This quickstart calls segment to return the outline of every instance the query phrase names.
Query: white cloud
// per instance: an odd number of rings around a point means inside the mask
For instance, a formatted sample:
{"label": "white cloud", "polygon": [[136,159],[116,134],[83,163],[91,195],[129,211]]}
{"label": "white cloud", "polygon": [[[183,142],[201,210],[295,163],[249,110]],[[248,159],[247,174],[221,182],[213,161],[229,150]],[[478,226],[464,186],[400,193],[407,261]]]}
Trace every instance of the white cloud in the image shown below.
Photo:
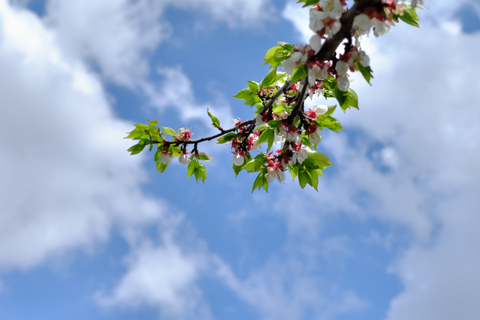
{"label": "white cloud", "polygon": [[[191,82],[187,76],[182,72],[181,68],[169,68],[159,68],[157,71],[164,79],[158,87],[147,84],[144,85],[144,90],[151,100],[150,103],[161,112],[168,108],[172,108],[180,113],[179,115],[181,120],[187,123],[193,120],[199,120],[204,122],[205,126],[213,131],[219,132],[211,126],[211,121],[207,114],[207,109],[220,120],[221,124],[229,123],[230,126],[232,116],[230,107],[227,101],[220,99],[214,103],[196,103],[195,96]],[[223,97],[220,93],[218,96]]]}
{"label": "white cloud", "polygon": [[[430,10],[420,12],[421,26],[419,30],[402,24],[392,29],[389,34],[380,38],[369,37],[362,42],[371,59],[374,72],[373,87],[366,85],[360,75],[353,75],[357,79],[352,85],[359,95],[360,110],[337,115],[352,139],[347,140],[344,133],[337,135],[326,135],[322,143],[335,163],[338,174],[325,170],[326,179],[321,179],[319,193],[309,192],[314,203],[321,204],[324,212],[333,213],[339,210],[367,218],[374,217],[398,226],[406,227],[415,236],[405,254],[398,257],[391,270],[400,277],[406,288],[392,302],[387,319],[478,319],[480,311],[474,297],[478,297],[480,277],[476,269],[480,263],[476,248],[480,243],[480,239],[471,226],[478,225],[477,217],[480,204],[477,194],[480,186],[477,178],[480,174],[480,146],[476,137],[480,136],[478,98],[474,88],[480,87],[478,75],[480,71],[472,45],[480,40],[478,34],[470,35],[459,34],[451,17],[463,2],[438,1],[426,3]],[[305,216],[303,225],[296,222],[295,229],[309,231],[318,220],[315,212]],[[290,19],[296,27],[305,24],[303,18],[289,15]],[[385,173],[378,167],[379,162],[391,169]],[[375,154],[371,149],[377,145],[384,146]],[[306,213],[309,205],[304,205]]]}
{"label": "white cloud", "polygon": [[166,39],[169,38],[172,30],[164,15],[166,8],[172,7],[204,13],[215,20],[227,22],[231,27],[259,26],[273,11],[266,0],[243,1],[237,0],[222,1],[216,0],[187,0],[175,1],[171,0],[163,1],[144,0],[136,1],[128,0],[80,1],[58,0],[49,0],[47,7],[47,14],[44,19],[48,25],[56,29],[61,45],[69,54],[91,62],[100,68],[102,74],[106,79],[127,87],[134,89],[146,82],[150,67],[146,57]]}
{"label": "white cloud", "polygon": [[159,308],[163,316],[178,319],[182,318],[203,319],[212,318],[208,309],[202,302],[202,295],[200,289],[196,287],[195,282],[199,276],[199,273],[205,269],[207,265],[206,255],[200,251],[194,252],[185,252],[172,240],[170,235],[164,233],[162,244],[155,247],[150,241],[144,241],[134,250],[127,259],[128,271],[115,288],[110,296],[99,292],[96,296],[99,303],[105,306],[121,305],[135,307],[144,304]]}
{"label": "white cloud", "polygon": [[[117,227],[133,249],[128,261],[128,271],[111,298],[102,300],[114,304],[126,302],[124,298],[129,298],[128,304],[145,302],[159,307],[164,314],[183,315],[183,310],[205,314],[201,294],[194,284],[206,252],[184,255],[190,244],[180,244],[169,238],[182,224],[182,216],[173,212],[166,201],[145,196],[140,187],[146,179],[141,156],[132,157],[125,151],[132,143],[122,139],[133,127],[115,117],[107,101],[102,84],[94,74],[88,72],[84,64],[62,51],[54,31],[45,28],[36,16],[22,9],[14,10],[5,1],[0,0],[0,67],[4,72],[0,80],[0,95],[2,102],[0,121],[0,175],[2,179],[0,186],[0,268],[4,273],[14,269],[29,269],[79,249],[94,251],[95,246],[108,240],[112,228]],[[162,247],[153,247],[142,237],[142,227],[156,224],[165,240]],[[153,283],[145,279],[145,272],[156,276]]]}
{"label": "white cloud", "polygon": [[245,279],[238,279],[223,262],[217,261],[218,275],[227,285],[243,299],[259,311],[262,319],[268,320],[273,319],[304,319],[307,311],[311,312],[311,317],[317,319],[332,319],[341,314],[357,312],[367,307],[367,302],[362,300],[356,293],[350,290],[339,290],[333,286],[329,286],[326,281],[313,272],[314,267],[296,254],[291,254],[286,257],[271,257],[264,267],[254,271]]}

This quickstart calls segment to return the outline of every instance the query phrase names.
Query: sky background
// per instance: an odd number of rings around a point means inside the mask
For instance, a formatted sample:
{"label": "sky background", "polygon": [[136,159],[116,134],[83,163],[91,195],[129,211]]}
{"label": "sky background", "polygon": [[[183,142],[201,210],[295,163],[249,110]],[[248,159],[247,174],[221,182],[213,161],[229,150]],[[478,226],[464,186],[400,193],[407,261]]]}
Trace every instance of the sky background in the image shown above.
{"label": "sky background", "polygon": [[133,141],[122,139],[135,123],[158,119],[162,125],[174,128],[191,127],[195,139],[215,132],[205,111],[208,107],[228,128],[231,118],[251,119],[253,110],[231,97],[251,80],[260,81],[268,70],[261,58],[279,40],[299,45],[308,37],[308,11],[291,1],[255,0],[82,0],[0,0],[0,320],[214,319],[310,319],[329,320],[480,319],[480,178],[480,107],[479,98],[480,2],[473,0],[426,0],[428,10],[420,11],[421,29],[401,23],[382,38],[366,37],[361,44],[370,57],[374,76],[371,87],[356,73],[351,86],[358,92],[360,109],[336,114],[346,131],[325,134],[319,148],[336,164],[325,170],[317,191],[309,187],[302,190],[297,182],[271,183],[269,193],[250,190],[256,175],[242,172],[236,179],[231,166],[233,156],[228,145],[202,144],[200,150],[212,155],[205,184],[187,178],[187,168],[175,161],[163,175],[156,172],[152,153],[130,156],[127,151]]}

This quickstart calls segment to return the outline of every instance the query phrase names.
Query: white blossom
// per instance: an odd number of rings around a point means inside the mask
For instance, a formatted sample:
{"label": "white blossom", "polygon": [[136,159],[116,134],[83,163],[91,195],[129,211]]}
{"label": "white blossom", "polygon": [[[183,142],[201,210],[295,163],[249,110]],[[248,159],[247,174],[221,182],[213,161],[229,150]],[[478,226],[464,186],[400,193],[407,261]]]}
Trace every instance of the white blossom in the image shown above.
{"label": "white blossom", "polygon": [[316,113],[317,117],[321,115],[326,113],[328,111],[328,107],[324,105],[316,105],[311,109]]}
{"label": "white blossom", "polygon": [[166,165],[170,164],[171,160],[170,154],[169,156],[167,153],[162,153],[159,157],[158,161]]}
{"label": "white blossom", "polygon": [[259,126],[264,124],[266,123],[262,120],[262,116],[263,115],[259,114],[255,117],[255,122],[256,126]]}
{"label": "white blossom", "polygon": [[370,64],[370,59],[368,55],[363,51],[360,51],[359,54],[360,60],[359,60],[361,65],[365,67],[368,67]]}
{"label": "white blossom", "polygon": [[381,36],[385,34],[389,31],[390,27],[390,24],[385,20],[386,21],[381,21],[375,18],[373,19],[372,19],[374,26],[374,35],[377,37]]}
{"label": "white blossom", "polygon": [[307,54],[303,54],[299,51],[297,51],[292,54],[290,58],[281,62],[281,65],[284,71],[291,75],[298,62],[303,63],[307,61],[308,56]]}
{"label": "white blossom", "polygon": [[277,173],[276,177],[280,184],[281,183],[285,180],[285,173],[281,170],[277,170]]}
{"label": "white blossom", "polygon": [[189,155],[187,154],[181,154],[179,158],[179,162],[184,165],[185,165],[189,164],[191,160]]}
{"label": "white blossom", "polygon": [[268,168],[267,169],[267,173],[265,174],[265,178],[266,178],[268,183],[272,183],[276,176],[276,174],[277,168],[270,167]]}
{"label": "white blossom", "polygon": [[[310,153],[314,150],[309,147],[304,145],[302,145],[300,150],[296,153],[293,154],[300,164],[302,164],[304,160],[308,158],[309,154]],[[293,157],[292,158],[293,160]]]}
{"label": "white blossom", "polygon": [[314,64],[310,70],[309,68],[308,79],[308,83],[311,85],[315,85],[316,81],[316,79],[325,80],[328,76],[328,65],[326,65],[322,68],[321,68],[315,64],[315,66]]}
{"label": "white blossom", "polygon": [[310,37],[309,44],[312,50],[313,49],[315,53],[316,55],[320,50],[322,45],[321,40],[321,39],[316,33]]}
{"label": "white blossom", "polygon": [[367,34],[372,26],[372,22],[368,15],[364,14],[360,14],[354,17],[353,24],[354,29],[356,26],[358,29],[359,34]]}
{"label": "white blossom", "polygon": [[320,143],[323,137],[320,132],[316,131],[315,132],[309,135],[311,141],[316,144]]}
{"label": "white blossom", "polygon": [[296,63],[290,58],[281,62],[281,66],[284,71],[290,75],[292,75],[293,71],[296,66]]}
{"label": "white blossom", "polygon": [[339,76],[341,77],[337,77],[337,80],[336,78],[338,88],[342,91],[347,91],[350,85],[350,83],[349,79],[345,76]]}
{"label": "white blossom", "polygon": [[341,61],[337,61],[336,66],[335,68],[338,74],[339,75],[341,76],[346,74],[349,69],[349,67],[348,63]]}
{"label": "white blossom", "polygon": [[328,14],[322,11],[318,11],[313,9],[311,11],[310,9],[309,24],[309,28],[315,33],[325,28],[322,20],[326,19],[328,16]]}
{"label": "white blossom", "polygon": [[233,158],[233,164],[237,165],[235,166],[239,166],[243,165],[244,161],[244,157],[239,154],[236,154]]}

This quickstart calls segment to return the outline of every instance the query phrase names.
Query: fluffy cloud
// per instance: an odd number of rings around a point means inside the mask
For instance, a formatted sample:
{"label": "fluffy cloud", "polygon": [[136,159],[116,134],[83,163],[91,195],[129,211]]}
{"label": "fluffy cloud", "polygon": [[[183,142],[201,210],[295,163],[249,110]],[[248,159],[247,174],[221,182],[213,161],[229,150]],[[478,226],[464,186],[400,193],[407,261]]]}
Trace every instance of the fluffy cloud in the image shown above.
{"label": "fluffy cloud", "polygon": [[[27,268],[42,262],[48,257],[76,247],[90,245],[99,240],[106,240],[113,222],[139,224],[158,220],[166,212],[160,208],[166,204],[145,197],[140,190],[140,184],[146,177],[140,165],[141,158],[131,158],[124,154],[128,144],[120,139],[130,128],[128,124],[115,118],[105,97],[102,86],[95,76],[87,72],[85,66],[76,60],[70,60],[58,49],[54,33],[44,28],[36,17],[28,12],[12,10],[4,1],[0,1],[1,24],[0,51],[0,64],[5,76],[0,79],[0,94],[3,106],[0,121],[2,155],[0,168],[2,179],[0,196],[2,205],[1,216],[0,266],[4,268],[13,267]],[[135,208],[138,213],[134,218],[130,214]]]}
{"label": "fluffy cloud", "polygon": [[[185,256],[183,246],[169,238],[182,224],[182,217],[171,210],[165,201],[145,196],[140,188],[146,177],[141,165],[143,156],[131,157],[125,152],[130,143],[121,139],[132,126],[114,117],[101,83],[95,75],[89,72],[82,62],[62,51],[55,32],[45,28],[36,16],[25,10],[14,10],[3,0],[0,3],[0,67],[4,72],[0,80],[0,95],[3,105],[0,120],[0,146],[2,150],[0,161],[0,174],[2,178],[0,190],[0,268],[4,271],[14,269],[28,269],[73,250],[81,248],[91,250],[96,244],[108,240],[112,227],[117,227],[133,249],[128,262],[129,271],[114,292],[113,298],[100,300],[105,303],[125,302],[125,298],[139,303],[144,299],[162,309],[164,313],[181,314],[182,310],[201,309],[201,296],[194,285],[204,253]],[[163,247],[153,248],[141,235],[142,227],[156,223],[164,240]],[[155,287],[142,288],[146,283],[145,272],[156,274],[151,268],[167,270],[154,280]]]}
{"label": "fluffy cloud", "polygon": [[[374,217],[405,228],[413,235],[411,247],[392,264],[391,271],[398,275],[405,285],[404,291],[393,301],[387,319],[425,318],[446,319],[456,318],[478,319],[480,308],[472,299],[480,294],[478,285],[480,278],[474,270],[479,264],[479,257],[476,253],[480,239],[471,226],[478,224],[476,213],[480,204],[475,191],[480,189],[477,177],[480,173],[480,148],[477,140],[480,130],[476,121],[480,116],[475,89],[480,87],[478,76],[480,68],[475,62],[476,54],[471,45],[479,41],[479,34],[465,35],[459,33],[460,25],[451,18],[463,2],[437,1],[426,5],[430,8],[420,13],[422,20],[420,30],[401,24],[384,37],[365,39],[362,43],[371,59],[375,77],[372,89],[357,74],[353,85],[360,98],[360,112],[351,111],[339,116],[346,130],[357,134],[327,135],[322,143],[332,155],[338,171],[322,181],[318,194],[311,193],[313,201],[319,198],[325,212],[343,211],[366,217]],[[305,30],[303,18],[284,13],[300,31]],[[310,230],[312,221],[318,221],[317,217],[310,216],[298,230]]]}
{"label": "fluffy cloud", "polygon": [[[332,319],[342,314],[356,312],[363,309],[368,305],[351,290],[339,290],[333,286],[329,286],[326,281],[315,273],[315,268],[302,257],[292,252],[285,257],[272,257],[264,267],[254,271],[245,279],[239,279],[232,272],[229,267],[217,260],[218,275],[225,283],[243,299],[257,309],[265,320],[285,318],[286,319],[304,319],[308,309],[314,319]],[[330,244],[326,244],[324,248],[335,250]]]}
{"label": "fluffy cloud", "polygon": [[125,0],[86,1],[49,0],[47,6],[47,14],[44,19],[47,24],[56,29],[60,45],[70,54],[91,62],[100,68],[105,78],[118,84],[132,88],[145,84],[150,68],[146,57],[166,39],[170,36],[171,26],[163,18],[166,9],[172,7],[199,12],[203,12],[216,20],[226,22],[232,27],[259,25],[271,11],[267,1],[247,1],[231,0],[227,1],[211,0],[201,0],[161,1],[143,0],[137,1]]}
{"label": "fluffy cloud", "polygon": [[201,291],[194,285],[200,272],[205,270],[208,262],[202,249],[189,252],[185,252],[171,239],[171,235],[164,234],[162,244],[156,247],[149,241],[144,241],[135,249],[127,259],[128,271],[115,288],[109,297],[102,293],[97,293],[97,301],[104,306],[113,306],[117,305],[136,306],[145,304],[160,308],[162,315],[171,318],[207,319],[211,317],[208,309],[204,304],[197,302],[202,300]]}

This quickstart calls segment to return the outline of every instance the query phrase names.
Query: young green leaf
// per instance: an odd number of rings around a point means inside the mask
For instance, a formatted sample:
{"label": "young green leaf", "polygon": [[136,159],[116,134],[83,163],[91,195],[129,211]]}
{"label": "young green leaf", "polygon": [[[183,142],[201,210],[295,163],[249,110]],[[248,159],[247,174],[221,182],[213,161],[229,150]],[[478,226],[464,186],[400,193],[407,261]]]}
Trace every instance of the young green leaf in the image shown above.
{"label": "young green leaf", "polygon": [[259,145],[267,141],[269,141],[270,137],[274,137],[274,130],[272,129],[266,129],[268,130],[264,130],[259,137],[257,143],[257,145]]}
{"label": "young green leaf", "polygon": [[196,170],[198,163],[199,162],[193,159],[189,163],[187,171],[187,176],[190,177],[193,175]]}
{"label": "young green leaf", "polygon": [[208,108],[207,109],[207,113],[211,119],[212,121],[212,125],[217,128],[219,128],[220,124],[220,123],[219,119],[211,114]]}
{"label": "young green leaf", "polygon": [[[263,60],[267,61],[273,57],[278,49],[282,49],[283,48],[279,46],[275,46],[267,50],[267,52]],[[265,62],[266,65],[269,62]]]}
{"label": "young green leaf", "polygon": [[161,173],[162,173],[167,169],[168,165],[169,164],[164,164],[160,162],[157,162],[156,165],[157,170]]}
{"label": "young green leaf", "polygon": [[347,109],[351,107],[358,109],[358,97],[354,90],[349,88],[347,91],[342,91],[337,87],[339,86],[335,86],[333,93],[335,97],[338,101],[343,111],[346,112]]}
{"label": "young green leaf", "polygon": [[146,145],[143,141],[143,140],[129,148],[127,151],[131,152],[131,155],[137,154],[141,152],[145,147]]}
{"label": "young green leaf", "polygon": [[306,64],[300,64],[295,67],[292,74],[292,78],[291,82],[292,84],[308,76],[308,68]]}
{"label": "young green leaf", "polygon": [[200,181],[201,179],[204,184],[207,176],[207,170],[205,166],[203,164],[199,163],[198,164],[194,173],[196,179],[198,184],[199,179]]}
{"label": "young green leaf", "polygon": [[304,189],[306,185],[307,184],[311,184],[311,181],[309,173],[303,168],[302,167],[299,171],[298,176],[299,183],[301,188]]}
{"label": "young green leaf", "polygon": [[257,82],[251,81],[247,81],[249,88],[251,93],[256,93],[258,91],[259,87]]}
{"label": "young green leaf", "polygon": [[247,88],[243,89],[238,92],[233,97],[243,100],[247,100],[251,98],[252,92],[251,94],[250,88]]}
{"label": "young green leaf", "polygon": [[357,64],[356,64],[358,69],[361,73],[367,82],[371,85],[370,80],[372,78],[373,78],[372,72],[373,72],[369,65],[367,68],[366,66],[365,68],[358,60]]}
{"label": "young green leaf", "polygon": [[235,133],[231,132],[221,137],[217,140],[217,144],[222,144],[233,140],[237,138],[239,136]]}
{"label": "young green leaf", "polygon": [[149,124],[150,125],[154,127],[158,124],[159,121],[157,120],[152,121],[148,120],[147,120]]}
{"label": "young green leaf", "polygon": [[319,152],[315,152],[309,154],[308,158],[313,160],[315,164],[318,168],[316,169],[324,169],[328,167],[329,166],[333,165],[333,162],[323,153]]}
{"label": "young green leaf", "polygon": [[318,187],[318,175],[317,171],[318,170],[312,169],[308,171],[310,178],[311,182],[311,186],[318,192],[317,185]]}
{"label": "young green leaf", "polygon": [[417,17],[415,11],[412,10],[407,8],[407,9],[404,10],[404,14],[401,16],[399,16],[400,19],[406,23],[413,26],[418,27],[419,27],[419,25],[416,20],[419,20],[415,18]]}
{"label": "young green leaf", "polygon": [[262,188],[264,183],[264,179],[265,179],[263,171],[259,173],[254,182],[252,189],[252,194],[255,189],[261,190],[259,189]]}
{"label": "young green leaf", "polygon": [[289,167],[289,171],[290,171],[292,178],[292,180],[293,182],[298,174],[299,169],[298,165],[293,165]]}
{"label": "young green leaf", "polygon": [[162,127],[164,126],[160,127],[164,130],[162,131],[167,134],[172,136],[176,136],[176,134],[175,130],[172,130],[174,129],[167,127]]}
{"label": "young green leaf", "polygon": [[318,4],[319,2],[319,0],[300,0],[296,3],[303,3],[301,2],[306,3],[302,6],[305,7],[311,5]]}
{"label": "young green leaf", "polygon": [[275,84],[276,82],[276,68],[275,68],[270,71],[269,71],[262,81],[263,82],[261,82],[264,87],[269,87]]}
{"label": "young green leaf", "polygon": [[135,128],[133,131],[129,132],[127,137],[123,138],[126,139],[140,139],[145,133],[143,129]]}
{"label": "young green leaf", "polygon": [[149,128],[149,126],[145,124],[135,124],[135,127],[139,129],[148,130]]}
{"label": "young green leaf", "polygon": [[204,161],[209,161],[213,158],[209,156],[204,152],[200,152],[202,153],[199,153],[199,158]]}
{"label": "young green leaf", "polygon": [[260,154],[256,156],[256,157],[245,164],[243,165],[243,169],[244,169],[249,172],[254,172],[260,170],[261,168],[265,163],[267,159],[265,155],[264,154]]}

